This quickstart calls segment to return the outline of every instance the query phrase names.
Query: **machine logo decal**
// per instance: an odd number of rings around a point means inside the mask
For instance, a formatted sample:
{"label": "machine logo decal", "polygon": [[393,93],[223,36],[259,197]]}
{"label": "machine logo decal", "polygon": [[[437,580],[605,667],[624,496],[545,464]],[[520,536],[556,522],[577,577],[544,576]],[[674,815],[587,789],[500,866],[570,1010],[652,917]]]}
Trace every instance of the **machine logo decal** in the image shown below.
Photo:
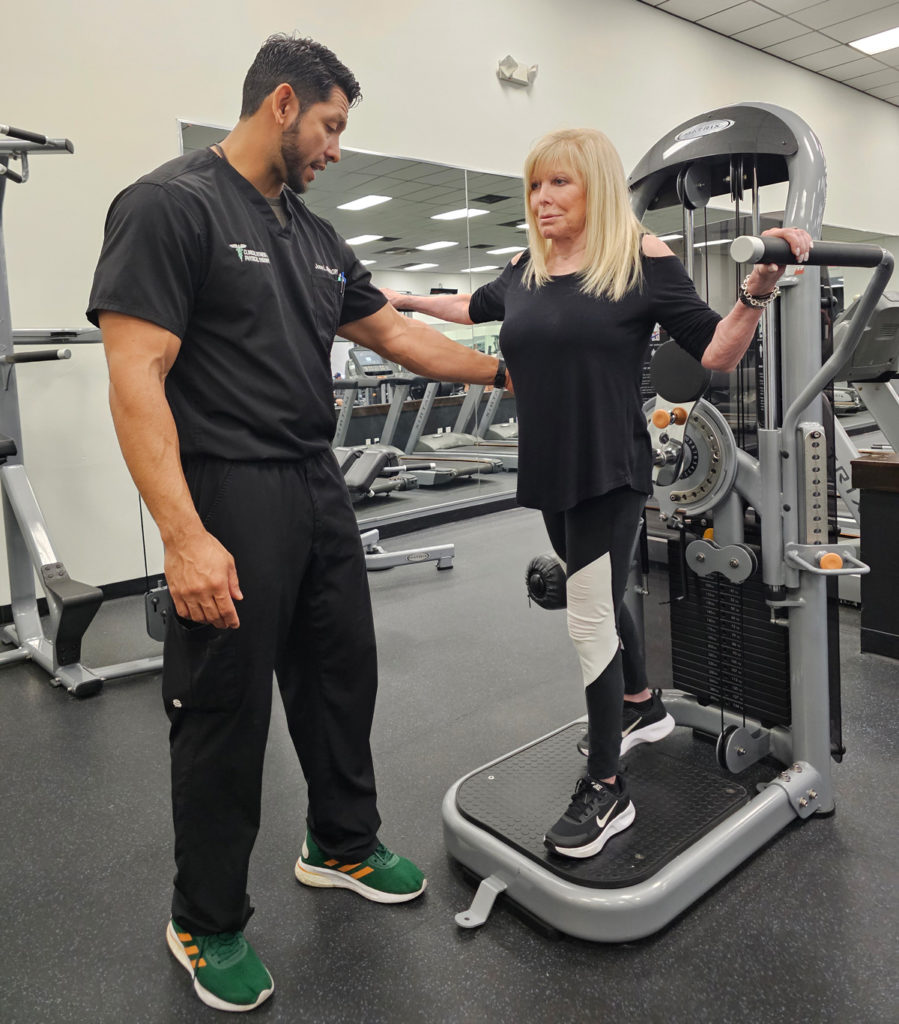
{"label": "machine logo decal", "polygon": [[735,122],[729,119],[722,119],[718,120],[708,121],[694,125],[678,134],[675,138],[679,142],[691,141],[702,137],[726,130],[732,126]]}

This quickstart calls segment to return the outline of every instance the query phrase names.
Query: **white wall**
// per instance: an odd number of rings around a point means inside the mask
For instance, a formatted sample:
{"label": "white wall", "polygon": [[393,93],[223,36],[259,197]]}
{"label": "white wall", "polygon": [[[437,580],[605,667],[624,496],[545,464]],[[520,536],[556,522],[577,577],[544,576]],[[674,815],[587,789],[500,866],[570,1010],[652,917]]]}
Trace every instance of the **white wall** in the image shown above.
{"label": "white wall", "polygon": [[[176,117],[225,125],[236,121],[243,74],[262,40],[272,31],[297,29],[328,44],[354,70],[363,86],[364,102],[352,112],[345,142],[358,148],[516,175],[529,144],[543,132],[564,125],[598,125],[617,142],[627,169],[671,126],[719,106],[746,100],[773,102],[794,109],[820,135],[829,164],[828,223],[899,236],[895,173],[899,163],[899,110],[631,0],[457,0],[452,6],[432,0],[346,0],[339,4],[300,5],[284,0],[162,0],[139,4],[123,0],[45,0],[17,8],[17,25],[3,49],[4,92],[0,114],[4,122],[74,140],[76,155],[34,159],[30,183],[8,187],[5,220],[14,327],[81,326],[107,205],[120,187],[178,152]],[[136,497],[120,459],[107,412],[105,369],[100,349],[82,347],[69,363],[21,368],[18,373],[28,468],[59,552],[73,576],[101,584],[142,575]],[[496,63],[508,53],[540,70],[530,91],[501,85],[495,77]],[[154,571],[162,564],[158,543],[151,548]],[[9,599],[0,582],[0,603]]]}

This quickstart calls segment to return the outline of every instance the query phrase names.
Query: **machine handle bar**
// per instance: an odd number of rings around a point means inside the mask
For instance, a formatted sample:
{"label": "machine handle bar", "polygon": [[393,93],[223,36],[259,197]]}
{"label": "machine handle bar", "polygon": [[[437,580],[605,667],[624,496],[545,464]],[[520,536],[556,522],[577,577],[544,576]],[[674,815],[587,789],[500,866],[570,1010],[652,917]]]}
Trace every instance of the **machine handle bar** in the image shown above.
{"label": "machine handle bar", "polygon": [[1,164],[0,165],[0,177],[4,177],[15,183],[24,183],[24,177],[18,173]]}
{"label": "machine handle bar", "polygon": [[433,379],[409,373],[403,373],[388,375],[380,378],[380,382],[387,384],[408,385],[434,383]]}
{"label": "machine handle bar", "polygon": [[45,349],[28,352],[12,353],[4,355],[0,358],[0,362],[7,364],[12,364],[45,361],[69,359],[72,354],[71,350],[67,348],[59,349]]}
{"label": "machine handle bar", "polygon": [[8,125],[0,124],[0,133],[4,134],[10,137],[42,145],[46,145],[48,141],[48,137],[42,134],[32,132],[22,129],[15,128]]}
{"label": "machine handle bar", "polygon": [[[882,262],[885,250],[878,246],[864,244],[815,240],[807,261],[804,265],[874,268]],[[781,265],[798,264],[797,260],[786,240],[776,237],[741,236],[733,241],[730,250],[731,258],[737,263],[771,263]]]}

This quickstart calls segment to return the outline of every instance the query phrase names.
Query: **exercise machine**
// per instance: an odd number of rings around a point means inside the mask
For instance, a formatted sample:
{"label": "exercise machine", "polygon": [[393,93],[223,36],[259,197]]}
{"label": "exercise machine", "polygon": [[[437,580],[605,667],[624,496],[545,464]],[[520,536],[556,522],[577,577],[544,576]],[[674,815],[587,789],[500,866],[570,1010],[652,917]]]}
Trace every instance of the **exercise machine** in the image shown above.
{"label": "exercise machine", "polygon": [[[30,158],[37,155],[74,153],[74,146],[69,139],[51,139],[36,133],[0,124],[0,328],[0,374],[3,389],[0,398],[0,473],[12,617],[12,624],[0,629],[0,637],[15,648],[0,654],[0,666],[31,660],[50,675],[51,682],[79,698],[97,694],[105,680],[161,670],[161,656],[90,669],[81,663],[81,640],[104,599],[101,589],[71,579],[53,544],[23,462],[23,448],[16,374],[17,365],[70,358],[70,348],[54,348],[15,352],[12,327],[2,217],[7,182],[22,184],[28,181]],[[49,614],[41,618],[34,577],[39,578]],[[10,166],[11,161],[18,161],[18,171]]]}
{"label": "exercise machine", "polygon": [[[480,881],[472,906],[455,918],[462,928],[482,926],[501,893],[550,926],[581,938],[618,943],[644,937],[662,928],[792,823],[834,812],[831,760],[843,754],[834,719],[840,705],[834,688],[835,630],[827,594],[841,574],[868,571],[849,548],[830,536],[827,424],[821,391],[851,359],[892,273],[892,254],[878,247],[816,242],[808,264],[790,271],[777,306],[767,312],[752,359],[758,402],[756,418],[743,429],[738,401],[722,412],[702,395],[707,381],[676,365],[654,367],[655,395],[645,407],[654,453],[654,494],[662,521],[672,529],[671,577],[683,591],[671,607],[675,689],[664,693],[665,705],[680,727],[662,742],[635,747],[621,762],[638,810],[637,821],[595,857],[580,861],[555,856],[542,845],[542,832],[559,814],[584,763],[576,747],[584,720],[568,724],[468,774],[449,789],[442,806],[447,852]],[[682,205],[685,263],[692,274],[694,214],[716,196],[731,196],[739,238],[731,245],[735,284],[755,262],[794,263],[782,241],[760,237],[760,188],[781,182],[789,184],[782,221],[820,237],[825,199],[825,164],[820,144],[808,125],[789,110],[765,104],[738,104],[705,113],[674,128],[647,153],[630,177],[633,209],[641,220],[648,211]],[[871,267],[870,284],[831,356],[821,355],[820,265]],[[739,205],[749,193],[752,207],[744,220]],[[692,737],[715,737],[714,748]]]}
{"label": "exercise machine", "polygon": [[[343,394],[343,403],[339,413],[333,443],[336,450],[342,450],[356,403],[356,393],[359,388],[391,388],[387,416],[379,440],[365,448],[389,451],[423,487],[443,486],[503,469],[499,459],[465,455],[458,457],[418,450],[415,446],[423,425],[431,411],[440,383],[401,371],[393,371],[390,365],[382,360],[374,363],[360,356],[358,348],[350,350],[356,374],[334,384]],[[424,387],[424,397],[404,448],[400,448],[394,442],[406,402],[412,389],[418,386]],[[472,407],[468,395],[458,416]]]}
{"label": "exercise machine", "polygon": [[[337,452],[338,461],[352,501],[356,501],[373,494],[373,489],[380,482],[388,486],[401,477],[409,477],[404,466],[398,464],[395,456],[387,450],[360,448],[341,448]],[[400,566],[436,561],[438,570],[452,569],[455,550],[453,543],[448,543],[395,551],[385,550],[380,544],[380,532],[376,529],[363,529],[361,535],[367,570],[372,571],[381,571]]]}

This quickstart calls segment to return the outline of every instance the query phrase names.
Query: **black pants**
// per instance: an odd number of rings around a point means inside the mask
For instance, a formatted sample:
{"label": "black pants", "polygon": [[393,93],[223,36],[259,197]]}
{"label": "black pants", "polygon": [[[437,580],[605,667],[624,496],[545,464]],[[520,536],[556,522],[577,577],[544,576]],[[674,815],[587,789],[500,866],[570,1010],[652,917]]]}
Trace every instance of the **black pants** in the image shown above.
{"label": "black pants", "polygon": [[616,775],[620,753],[623,693],[637,693],[646,687],[643,642],[623,601],[632,558],[636,534],[647,496],[625,487],[585,501],[564,512],[543,514],[550,541],[557,555],[566,563],[569,629],[582,662],[589,727],[588,771],[594,779],[607,778]]}
{"label": "black pants", "polygon": [[322,849],[341,859],[362,860],[376,849],[379,820],[369,739],[377,685],[376,648],[363,550],[355,517],[333,454],[329,450],[304,461],[275,463],[188,462],[184,472],[203,524],[234,555],[243,600],[236,603],[241,627],[231,631],[175,619],[168,630],[164,650],[163,695],[171,726],[170,735],[176,874],[172,910],[179,923],[197,934],[241,930],[252,912],[246,890],[249,859],[260,822],[261,782],[275,673],[280,688],[289,729],[308,787],[307,825]]}

